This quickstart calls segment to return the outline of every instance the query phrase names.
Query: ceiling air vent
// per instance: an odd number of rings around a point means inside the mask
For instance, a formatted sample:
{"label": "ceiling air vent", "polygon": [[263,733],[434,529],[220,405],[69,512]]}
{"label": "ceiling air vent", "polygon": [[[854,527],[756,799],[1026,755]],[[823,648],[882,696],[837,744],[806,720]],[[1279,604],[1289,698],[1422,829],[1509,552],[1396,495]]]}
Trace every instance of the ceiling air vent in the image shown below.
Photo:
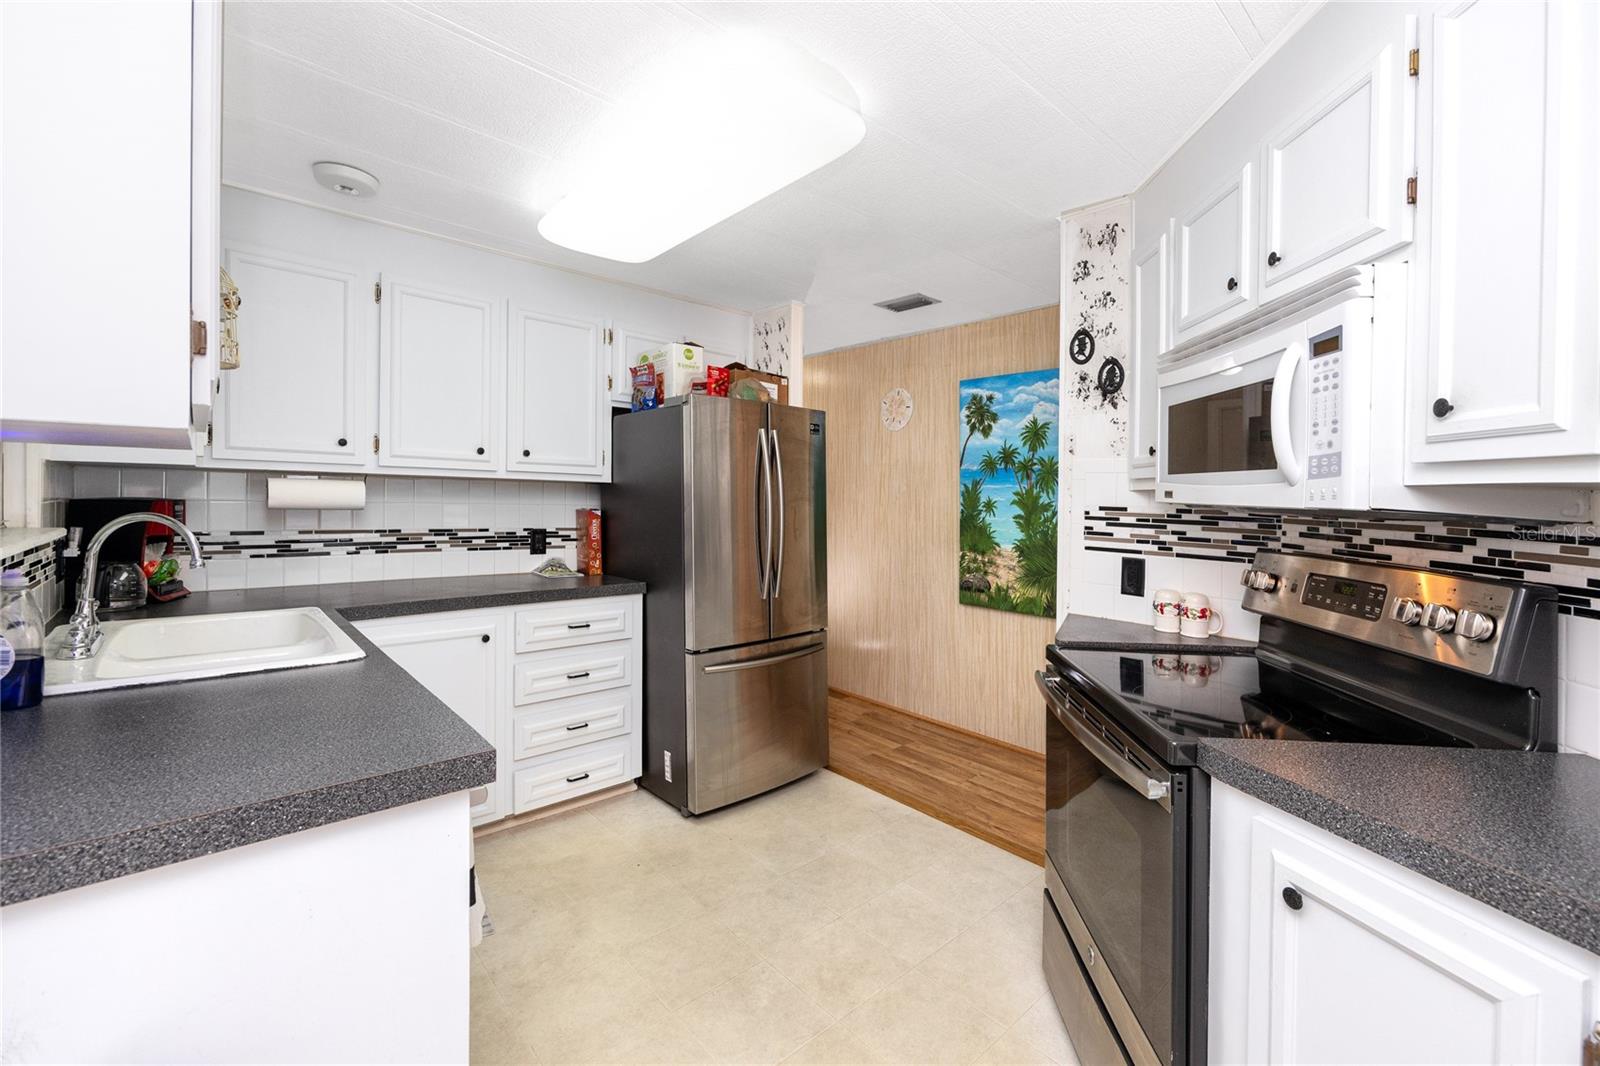
{"label": "ceiling air vent", "polygon": [[905,296],[877,303],[875,306],[899,313],[936,304],[942,301],[920,293],[914,293]]}

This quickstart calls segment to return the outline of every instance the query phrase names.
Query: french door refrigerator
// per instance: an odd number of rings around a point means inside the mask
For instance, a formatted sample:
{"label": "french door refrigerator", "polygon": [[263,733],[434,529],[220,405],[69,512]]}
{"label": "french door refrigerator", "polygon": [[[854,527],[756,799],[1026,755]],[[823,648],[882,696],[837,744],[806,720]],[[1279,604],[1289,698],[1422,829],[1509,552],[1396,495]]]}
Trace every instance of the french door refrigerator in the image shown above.
{"label": "french door refrigerator", "polygon": [[646,582],[643,786],[689,815],[707,812],[793,781],[822,767],[827,762],[825,417],[822,412],[749,400],[692,395],[661,407],[614,417],[612,483],[602,488],[605,569]]}

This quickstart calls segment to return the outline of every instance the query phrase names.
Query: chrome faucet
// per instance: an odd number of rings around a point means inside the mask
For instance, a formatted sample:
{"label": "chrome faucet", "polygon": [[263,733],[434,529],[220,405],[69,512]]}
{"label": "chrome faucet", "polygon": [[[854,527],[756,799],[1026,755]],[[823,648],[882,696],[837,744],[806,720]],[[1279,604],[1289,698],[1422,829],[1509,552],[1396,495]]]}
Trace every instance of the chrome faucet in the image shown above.
{"label": "chrome faucet", "polygon": [[97,599],[94,591],[99,552],[111,533],[127,525],[152,522],[168,526],[183,537],[191,556],[190,569],[204,568],[204,560],[200,546],[193,532],[181,523],[168,516],[151,512],[135,512],[114,519],[99,530],[90,541],[84,555],[84,564],[77,590],[77,603],[61,643],[54,656],[58,659],[79,660],[92,657],[98,650],[102,637],[97,616]]}

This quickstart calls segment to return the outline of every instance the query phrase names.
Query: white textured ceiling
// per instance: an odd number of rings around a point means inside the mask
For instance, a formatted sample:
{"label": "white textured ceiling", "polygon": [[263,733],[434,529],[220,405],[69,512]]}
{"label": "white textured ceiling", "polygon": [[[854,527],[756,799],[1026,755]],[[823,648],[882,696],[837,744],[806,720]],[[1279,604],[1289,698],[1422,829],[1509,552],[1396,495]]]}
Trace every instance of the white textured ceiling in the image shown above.
{"label": "white textured ceiling", "polygon": [[[811,352],[1052,303],[1058,298],[1056,216],[1061,210],[1133,190],[1296,13],[1300,2],[856,3],[379,3],[230,0],[226,3],[224,177],[228,183],[316,203],[726,307],[754,310],[793,299],[806,303],[806,349]],[[619,264],[562,249],[539,238],[535,224],[566,187],[565,168],[586,130],[654,54],[723,28],[753,28],[802,46],[843,73],[859,94],[868,135],[850,154],[646,264]],[[353,202],[314,185],[308,166],[320,158],[346,162],[374,172],[384,185],[373,201]],[[871,305],[917,290],[945,302],[898,316]],[[752,152],[782,129],[748,130]],[[617,166],[650,166],[622,151]]]}

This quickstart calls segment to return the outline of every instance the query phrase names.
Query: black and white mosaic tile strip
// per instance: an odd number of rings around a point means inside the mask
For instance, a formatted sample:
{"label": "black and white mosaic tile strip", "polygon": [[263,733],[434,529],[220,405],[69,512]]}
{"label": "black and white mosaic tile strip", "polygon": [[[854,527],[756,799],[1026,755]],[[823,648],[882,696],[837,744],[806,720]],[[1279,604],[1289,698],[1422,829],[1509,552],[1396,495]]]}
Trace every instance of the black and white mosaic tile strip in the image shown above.
{"label": "black and white mosaic tile strip", "polygon": [[1600,620],[1600,525],[1543,525],[1464,518],[1433,519],[1254,512],[1179,506],[1168,510],[1143,510],[1135,506],[1100,505],[1086,509],[1083,516],[1083,546],[1086,551],[1246,563],[1260,547],[1308,552],[1555,585],[1563,613]]}
{"label": "black and white mosaic tile strip", "polygon": [[49,619],[60,608],[61,594],[58,578],[58,556],[60,545],[58,541],[35,547],[0,560],[0,570],[20,570],[27,576],[30,589],[40,610]]}

